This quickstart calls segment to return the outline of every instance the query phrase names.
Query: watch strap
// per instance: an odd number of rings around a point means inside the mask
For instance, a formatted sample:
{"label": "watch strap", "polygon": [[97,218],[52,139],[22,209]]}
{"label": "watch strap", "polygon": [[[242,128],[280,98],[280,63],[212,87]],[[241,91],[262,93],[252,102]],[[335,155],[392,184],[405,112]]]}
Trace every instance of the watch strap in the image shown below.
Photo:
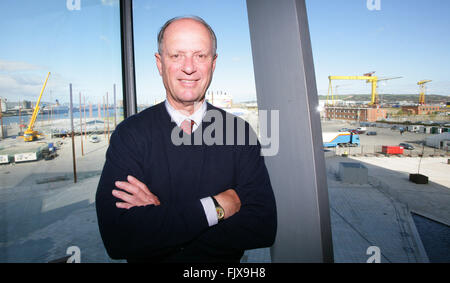
{"label": "watch strap", "polygon": [[218,220],[220,223],[224,218],[224,216],[225,212],[223,208],[217,201],[214,197],[211,197],[213,201],[216,208]]}

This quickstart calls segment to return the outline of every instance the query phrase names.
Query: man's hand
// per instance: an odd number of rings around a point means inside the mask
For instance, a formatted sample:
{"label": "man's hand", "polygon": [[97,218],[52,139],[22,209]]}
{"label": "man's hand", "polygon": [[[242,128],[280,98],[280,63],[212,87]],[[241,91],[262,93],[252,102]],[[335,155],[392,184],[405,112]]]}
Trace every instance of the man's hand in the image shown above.
{"label": "man's hand", "polygon": [[145,184],[141,182],[137,179],[132,176],[127,177],[128,182],[124,182],[118,181],[115,184],[117,188],[124,190],[125,191],[113,190],[112,192],[113,196],[120,199],[125,202],[117,202],[116,207],[124,209],[129,209],[136,206],[140,206],[153,205],[157,206],[161,204],[159,200],[154,194],[152,194]]}
{"label": "man's hand", "polygon": [[226,219],[230,217],[236,213],[240,210],[241,204],[240,199],[235,190],[231,189],[228,190],[223,192],[215,196],[214,197],[220,205],[224,210],[225,212],[224,219]]}

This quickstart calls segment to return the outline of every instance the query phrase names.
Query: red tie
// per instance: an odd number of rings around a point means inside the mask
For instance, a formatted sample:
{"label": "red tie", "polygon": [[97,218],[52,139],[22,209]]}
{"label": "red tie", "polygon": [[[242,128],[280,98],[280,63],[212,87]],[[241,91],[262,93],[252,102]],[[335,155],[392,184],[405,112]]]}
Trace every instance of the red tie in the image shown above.
{"label": "red tie", "polygon": [[193,127],[195,123],[193,120],[187,119],[181,123],[180,128],[186,133],[190,135],[192,133]]}

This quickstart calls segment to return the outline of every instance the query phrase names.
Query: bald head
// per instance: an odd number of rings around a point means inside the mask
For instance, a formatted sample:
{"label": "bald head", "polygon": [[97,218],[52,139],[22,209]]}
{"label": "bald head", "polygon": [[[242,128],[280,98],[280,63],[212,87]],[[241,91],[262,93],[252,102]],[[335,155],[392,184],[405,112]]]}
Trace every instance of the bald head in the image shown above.
{"label": "bald head", "polygon": [[169,20],[162,26],[158,35],[158,54],[163,52],[164,39],[166,35],[167,30],[178,28],[192,28],[200,30],[203,29],[208,33],[211,39],[212,49],[211,53],[215,56],[217,49],[217,39],[215,34],[211,27],[201,18],[196,16],[185,16],[181,17],[176,17]]}
{"label": "bald head", "polygon": [[156,62],[159,72],[162,77],[166,92],[167,101],[177,110],[185,110],[189,113],[192,114],[196,106],[205,99],[205,94],[211,82],[215,68],[217,56],[216,51],[215,35],[209,27],[202,19],[188,17],[174,19],[165,24],[161,30],[158,37],[159,41],[159,52],[155,54]]}

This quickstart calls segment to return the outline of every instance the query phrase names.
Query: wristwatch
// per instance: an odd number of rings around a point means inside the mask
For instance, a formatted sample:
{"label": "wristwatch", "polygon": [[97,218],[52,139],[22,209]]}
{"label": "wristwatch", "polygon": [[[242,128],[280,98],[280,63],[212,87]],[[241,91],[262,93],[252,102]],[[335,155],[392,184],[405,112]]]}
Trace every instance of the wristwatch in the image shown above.
{"label": "wristwatch", "polygon": [[224,209],[223,209],[214,197],[212,197],[212,199],[214,203],[216,210],[217,214],[218,222],[220,222],[224,219],[225,213]]}

